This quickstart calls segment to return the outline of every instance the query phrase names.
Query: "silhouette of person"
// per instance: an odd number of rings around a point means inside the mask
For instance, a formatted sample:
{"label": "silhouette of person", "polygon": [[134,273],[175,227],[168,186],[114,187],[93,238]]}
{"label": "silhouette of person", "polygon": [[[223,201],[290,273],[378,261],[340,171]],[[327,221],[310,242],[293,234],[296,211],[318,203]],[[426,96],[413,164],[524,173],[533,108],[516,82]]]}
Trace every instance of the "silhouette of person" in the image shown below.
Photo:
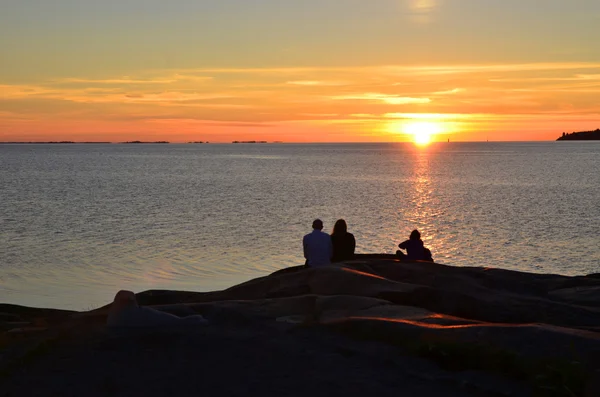
{"label": "silhouette of person", "polygon": [[353,259],[356,243],[353,234],[347,232],[347,224],[344,219],[338,219],[335,224],[331,236],[331,240],[333,248],[332,262],[338,262]]}
{"label": "silhouette of person", "polygon": [[331,263],[332,251],[333,251],[331,239],[328,233],[322,232],[323,226],[323,222],[319,219],[314,220],[312,225],[313,231],[303,237],[303,246],[304,256],[306,259],[306,265],[313,267],[323,266]]}
{"label": "silhouette of person", "polygon": [[415,229],[411,233],[409,239],[399,244],[398,246],[400,249],[404,249],[408,252],[405,254],[401,250],[396,251],[396,255],[402,259],[409,260],[420,260],[433,261],[430,249],[425,248],[419,231]]}

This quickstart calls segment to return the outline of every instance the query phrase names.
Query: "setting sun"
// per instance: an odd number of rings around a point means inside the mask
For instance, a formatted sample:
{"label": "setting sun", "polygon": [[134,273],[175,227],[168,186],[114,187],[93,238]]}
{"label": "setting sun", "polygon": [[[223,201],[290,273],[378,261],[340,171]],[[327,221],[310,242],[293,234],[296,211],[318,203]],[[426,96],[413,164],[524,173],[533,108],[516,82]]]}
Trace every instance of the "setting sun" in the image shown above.
{"label": "setting sun", "polygon": [[432,122],[422,121],[416,122],[411,122],[405,125],[404,130],[406,134],[412,135],[414,142],[419,145],[424,145],[429,144],[432,140],[433,136],[440,132],[440,129],[438,125]]}

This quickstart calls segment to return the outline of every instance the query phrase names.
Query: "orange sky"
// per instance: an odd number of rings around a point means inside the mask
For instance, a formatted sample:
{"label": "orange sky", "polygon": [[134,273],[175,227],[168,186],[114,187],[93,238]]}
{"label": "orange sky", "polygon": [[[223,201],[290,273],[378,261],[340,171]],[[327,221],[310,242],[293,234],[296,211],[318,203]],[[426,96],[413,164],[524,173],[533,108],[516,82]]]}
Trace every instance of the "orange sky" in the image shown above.
{"label": "orange sky", "polygon": [[308,0],[303,5],[268,0],[252,7],[237,0],[210,6],[184,0],[173,1],[169,9],[159,1],[148,0],[142,13],[128,3],[118,8],[119,1],[107,0],[103,5],[84,1],[77,7],[65,0],[57,0],[51,8],[41,1],[37,7],[10,0],[0,24],[0,51],[6,55],[0,68],[0,141],[39,141],[58,140],[91,141],[166,140],[171,142],[253,140],[296,142],[320,142],[407,141],[425,124],[439,141],[518,140],[555,140],[562,132],[600,128],[600,58],[589,25],[600,22],[600,5],[587,0],[569,2],[548,0],[545,11],[532,6],[534,2],[507,0],[505,7],[468,0],[381,0],[377,7],[353,1],[329,0],[319,2]]}

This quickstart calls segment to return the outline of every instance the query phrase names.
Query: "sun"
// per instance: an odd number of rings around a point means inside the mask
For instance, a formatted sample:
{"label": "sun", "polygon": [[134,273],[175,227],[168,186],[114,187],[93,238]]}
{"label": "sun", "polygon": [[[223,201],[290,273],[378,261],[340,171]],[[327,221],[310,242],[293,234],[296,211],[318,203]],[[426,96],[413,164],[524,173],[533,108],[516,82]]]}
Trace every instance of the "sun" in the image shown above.
{"label": "sun", "polygon": [[413,122],[406,123],[403,129],[405,133],[413,136],[413,140],[415,144],[420,145],[426,145],[431,143],[433,136],[440,132],[440,127],[436,123],[425,121],[417,121]]}

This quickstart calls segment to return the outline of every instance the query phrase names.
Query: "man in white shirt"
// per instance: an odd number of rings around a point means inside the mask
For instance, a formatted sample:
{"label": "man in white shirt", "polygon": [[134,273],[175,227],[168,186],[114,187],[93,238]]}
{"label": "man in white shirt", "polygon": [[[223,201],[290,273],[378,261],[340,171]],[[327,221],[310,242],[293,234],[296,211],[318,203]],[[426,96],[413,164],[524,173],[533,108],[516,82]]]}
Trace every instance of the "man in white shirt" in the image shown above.
{"label": "man in white shirt", "polygon": [[304,256],[306,259],[306,264],[311,267],[316,267],[330,264],[333,251],[333,249],[330,235],[322,231],[323,227],[323,222],[319,219],[314,220],[312,225],[313,231],[303,237],[303,246]]}

